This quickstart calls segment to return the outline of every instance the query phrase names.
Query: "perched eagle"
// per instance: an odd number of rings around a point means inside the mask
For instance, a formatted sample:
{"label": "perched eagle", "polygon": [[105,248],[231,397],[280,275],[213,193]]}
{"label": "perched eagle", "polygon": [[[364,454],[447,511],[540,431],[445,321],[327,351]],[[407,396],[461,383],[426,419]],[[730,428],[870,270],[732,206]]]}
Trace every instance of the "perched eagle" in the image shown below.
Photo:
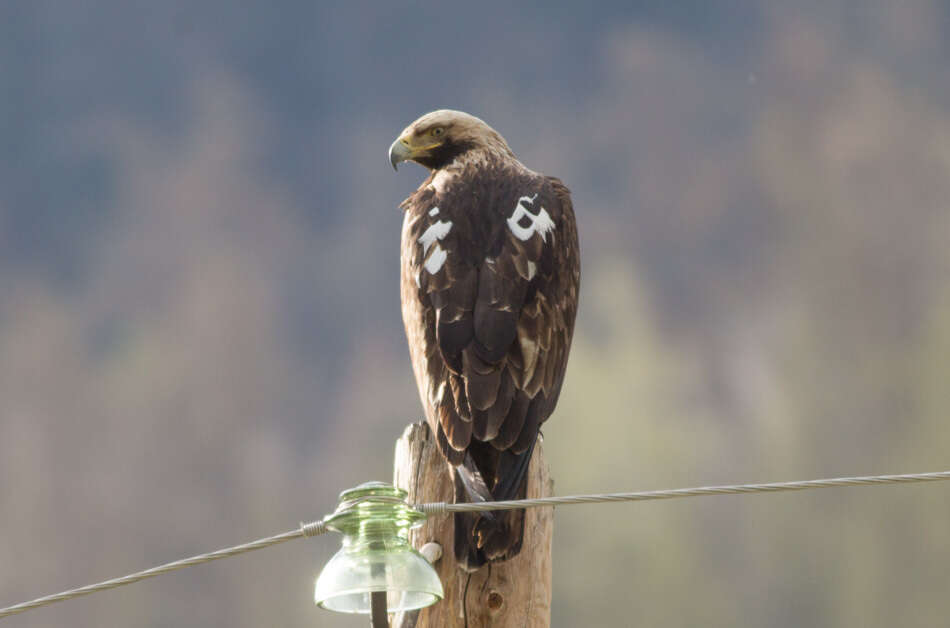
{"label": "perched eagle", "polygon": [[[505,500],[523,497],[528,466],[541,424],[550,416],[558,400],[570,348],[578,299],[580,265],[576,224],[569,191],[559,179],[538,174],[519,162],[502,136],[478,118],[459,111],[441,110],[426,114],[408,126],[391,145],[389,156],[394,169],[401,161],[411,160],[429,169],[430,175],[401,206],[406,212],[402,231],[401,276],[402,311],[416,380],[428,422],[444,456],[454,471],[457,501]],[[473,571],[488,561],[509,559],[521,549],[524,511],[455,515],[455,554],[461,566]]]}

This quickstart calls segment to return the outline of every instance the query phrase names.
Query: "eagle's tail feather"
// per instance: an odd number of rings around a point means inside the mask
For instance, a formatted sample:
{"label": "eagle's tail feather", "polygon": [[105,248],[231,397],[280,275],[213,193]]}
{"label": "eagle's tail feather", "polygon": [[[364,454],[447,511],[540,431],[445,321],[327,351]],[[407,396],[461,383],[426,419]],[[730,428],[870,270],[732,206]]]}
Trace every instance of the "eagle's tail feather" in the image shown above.
{"label": "eagle's tail feather", "polygon": [[[508,559],[518,554],[522,546],[524,522],[524,510],[511,511],[489,511],[478,513],[456,513],[454,517],[455,523],[454,547],[456,559],[461,567],[468,571],[476,571],[488,561]],[[525,497],[527,472],[534,447],[533,443],[528,449],[520,454],[501,452],[497,471],[498,482],[486,498],[483,492],[487,487],[481,473],[474,466],[474,461],[469,455],[456,471],[456,502],[501,501]]]}
{"label": "eagle's tail feather", "polygon": [[499,479],[495,487],[492,491],[492,496],[495,501],[504,501],[523,497],[523,490],[530,462],[537,439],[537,434],[534,441],[529,446],[527,450],[519,454],[503,453],[499,462],[499,468],[497,476]]}

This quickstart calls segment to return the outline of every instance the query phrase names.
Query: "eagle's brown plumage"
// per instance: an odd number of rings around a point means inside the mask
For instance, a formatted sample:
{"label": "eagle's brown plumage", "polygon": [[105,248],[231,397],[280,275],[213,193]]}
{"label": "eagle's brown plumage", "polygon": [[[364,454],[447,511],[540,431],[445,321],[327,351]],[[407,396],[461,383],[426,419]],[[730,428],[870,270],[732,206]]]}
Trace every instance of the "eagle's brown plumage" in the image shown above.
{"label": "eagle's brown plumage", "polygon": [[[402,239],[401,284],[402,309],[414,371],[428,423],[436,435],[442,453],[455,470],[458,499],[510,499],[523,495],[527,465],[541,425],[551,414],[559,396],[571,342],[579,290],[579,257],[576,225],[569,191],[558,179],[533,172],[519,162],[501,136],[479,119],[458,111],[441,110],[424,115],[404,130],[390,150],[392,164],[409,159],[429,168],[431,174],[401,206],[405,211]],[[456,555],[463,565],[474,570],[488,560],[509,558],[520,550],[524,516],[522,512],[456,516]]]}

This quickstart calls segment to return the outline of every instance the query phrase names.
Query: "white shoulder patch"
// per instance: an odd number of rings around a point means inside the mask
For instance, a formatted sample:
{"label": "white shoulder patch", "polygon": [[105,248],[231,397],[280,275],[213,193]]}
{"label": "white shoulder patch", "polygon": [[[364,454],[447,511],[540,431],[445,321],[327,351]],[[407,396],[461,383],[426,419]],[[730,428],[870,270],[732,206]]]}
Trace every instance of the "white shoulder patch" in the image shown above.
{"label": "white shoulder patch", "polygon": [[447,252],[436,243],[435,248],[424,264],[427,271],[431,274],[435,274],[440,270],[447,258]]}
{"label": "white shoulder patch", "polygon": [[[527,241],[536,233],[540,234],[542,241],[546,241],[546,235],[554,229],[555,225],[550,216],[543,207],[539,209],[538,214],[533,214],[522,204],[526,201],[532,204],[539,194],[535,194],[533,197],[523,196],[520,198],[512,215],[507,221],[509,228],[514,236],[522,241]],[[526,216],[532,223],[526,227],[522,227],[519,223]]]}
{"label": "white shoulder patch", "polygon": [[433,207],[428,213],[429,216],[436,216],[439,212],[440,211],[438,207]]}
{"label": "white shoulder patch", "polygon": [[449,221],[438,221],[428,227],[418,240],[423,249],[423,257],[428,254],[430,247],[434,247],[431,254],[427,258],[424,264],[427,271],[431,274],[435,274],[440,270],[447,258],[447,252],[439,245],[437,241],[444,239],[451,230],[453,222]]}
{"label": "white shoulder patch", "polygon": [[438,240],[442,240],[450,231],[453,223],[450,221],[438,221],[427,228],[425,232],[419,237],[418,242],[423,246],[423,254],[425,255],[432,244]]}

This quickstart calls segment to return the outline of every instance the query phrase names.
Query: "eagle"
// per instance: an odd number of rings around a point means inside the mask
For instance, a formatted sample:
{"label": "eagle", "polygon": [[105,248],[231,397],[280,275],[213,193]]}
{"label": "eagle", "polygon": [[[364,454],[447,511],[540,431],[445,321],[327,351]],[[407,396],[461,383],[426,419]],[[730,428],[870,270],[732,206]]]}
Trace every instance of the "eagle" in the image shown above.
{"label": "eagle", "polygon": [[[439,110],[423,115],[407,127],[390,146],[389,157],[393,167],[406,160],[428,168],[429,176],[400,206],[405,212],[401,238],[401,306],[413,369],[426,419],[452,472],[457,502],[524,498],[527,470],[541,426],[556,407],[564,377],[578,304],[580,269],[578,238],[570,191],[559,179],[534,172],[521,164],[500,134],[476,116],[453,110]],[[488,562],[509,559],[521,550],[525,511],[455,514],[454,551],[460,567],[472,572]]]}

